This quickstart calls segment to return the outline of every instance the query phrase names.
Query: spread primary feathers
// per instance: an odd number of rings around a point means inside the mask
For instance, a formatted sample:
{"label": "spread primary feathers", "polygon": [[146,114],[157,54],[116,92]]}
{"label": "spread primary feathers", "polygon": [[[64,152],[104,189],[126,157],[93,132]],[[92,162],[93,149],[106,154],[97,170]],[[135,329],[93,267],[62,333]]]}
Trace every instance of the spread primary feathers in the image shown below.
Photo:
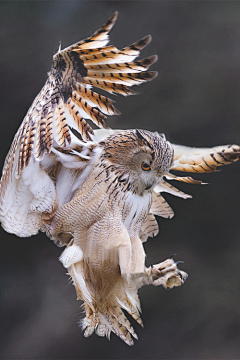
{"label": "spread primary feathers", "polygon": [[[120,50],[113,46],[108,46],[108,34],[117,19],[117,12],[93,36],[63,50],[59,48],[53,59],[52,67],[45,85],[34,101],[17,132],[5,161],[0,187],[0,219],[4,229],[21,237],[30,236],[43,230],[58,246],[67,246],[59,259],[70,275],[75,286],[78,298],[82,299],[86,317],[81,321],[85,337],[95,332],[100,336],[109,336],[112,331],[129,345],[133,344],[132,337],[138,338],[122,310],[126,310],[141,326],[140,305],[137,292],[140,287],[147,284],[162,285],[166,288],[182,285],[188,274],[177,269],[177,263],[171,258],[149,268],[145,268],[145,253],[142,243],[159,232],[155,215],[170,218],[175,214],[160,193],[167,192],[185,199],[191,197],[170,185],[166,180],[176,180],[191,183],[202,183],[188,176],[184,177],[173,175],[170,170],[193,172],[212,172],[216,167],[239,160],[240,147],[236,145],[222,146],[209,149],[199,149],[170,144],[164,135],[143,130],[111,130],[105,123],[106,116],[119,114],[110,99],[92,90],[92,86],[108,92],[126,96],[134,93],[130,87],[153,79],[158,74],[147,70],[157,59],[156,55],[136,62],[140,52],[151,40],[150,35]],[[93,131],[90,120],[101,129]],[[73,129],[78,133],[79,137],[73,134]]]}

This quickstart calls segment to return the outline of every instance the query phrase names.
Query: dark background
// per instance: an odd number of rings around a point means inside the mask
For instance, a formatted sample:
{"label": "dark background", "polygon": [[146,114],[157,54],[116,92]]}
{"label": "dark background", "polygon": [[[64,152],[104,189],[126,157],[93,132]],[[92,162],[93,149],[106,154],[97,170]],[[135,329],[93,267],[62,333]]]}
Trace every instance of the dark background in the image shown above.
{"label": "dark background", "polygon": [[[1,230],[0,280],[1,298],[0,339],[2,359],[240,359],[240,297],[239,184],[240,163],[225,167],[221,172],[194,177],[211,183],[205,186],[176,183],[178,187],[195,197],[190,201],[166,196],[176,214],[172,220],[159,219],[161,232],[158,237],[148,240],[145,246],[148,265],[162,261],[173,253],[177,253],[176,259],[186,261],[180,267],[189,273],[189,278],[183,287],[168,291],[150,286],[140,289],[140,295],[143,313],[144,329],[133,322],[139,338],[134,347],[129,347],[113,334],[110,342],[95,335],[85,339],[77,325],[82,310],[64,269],[58,259],[62,249],[58,248],[43,234],[26,239],[20,239]],[[32,101],[43,85],[51,65],[51,58],[61,39],[63,48],[90,35],[106,21],[115,10],[119,10],[119,19],[111,34],[111,43],[121,48],[150,33],[154,40],[142,53],[142,58],[156,53],[160,59],[151,69],[159,71],[159,76],[152,82],[143,85],[138,89],[139,95],[126,98],[116,97],[118,109],[122,112],[121,116],[107,119],[112,128],[141,128],[165,133],[170,141],[191,146],[212,146],[240,142],[240,2],[168,1],[12,1],[0,2],[0,139],[1,167],[14,135]]]}

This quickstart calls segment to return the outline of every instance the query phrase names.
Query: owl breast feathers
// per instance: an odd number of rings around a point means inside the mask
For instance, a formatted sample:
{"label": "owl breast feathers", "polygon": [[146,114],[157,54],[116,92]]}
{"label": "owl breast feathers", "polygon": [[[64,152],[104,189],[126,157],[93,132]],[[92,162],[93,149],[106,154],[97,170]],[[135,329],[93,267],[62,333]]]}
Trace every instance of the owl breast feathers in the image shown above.
{"label": "owl breast feathers", "polygon": [[[83,300],[85,318],[80,322],[86,337],[95,331],[96,335],[109,337],[112,331],[129,345],[133,344],[132,337],[138,337],[123,311],[127,312],[142,326],[138,290],[141,286],[151,284],[169,289],[183,284],[187,277],[185,271],[180,271],[172,257],[149,268],[145,267],[145,254],[143,244],[148,238],[158,234],[158,225],[155,216],[170,218],[175,214],[160,193],[165,192],[186,199],[191,197],[169,184],[166,180],[174,180],[197,184],[202,183],[188,176],[172,175],[171,170],[190,172],[212,172],[219,166],[236,161],[240,156],[240,147],[236,145],[221,146],[213,148],[190,148],[169,143],[163,134],[138,129],[128,130],[111,130],[105,122],[106,116],[119,114],[110,99],[92,90],[92,86],[115,94],[129,95],[133,93],[130,87],[153,79],[158,74],[147,70],[157,59],[156,55],[136,62],[141,50],[151,40],[150,35],[120,50],[113,46],[107,46],[109,33],[117,18],[116,12],[93,36],[63,50],[59,48],[53,59],[52,67],[44,86],[30,108],[17,132],[5,161],[0,187],[0,220],[4,229],[21,237],[30,236],[42,231],[59,246],[66,246],[59,259],[72,278],[79,299]],[[102,129],[92,130],[89,120]]]}

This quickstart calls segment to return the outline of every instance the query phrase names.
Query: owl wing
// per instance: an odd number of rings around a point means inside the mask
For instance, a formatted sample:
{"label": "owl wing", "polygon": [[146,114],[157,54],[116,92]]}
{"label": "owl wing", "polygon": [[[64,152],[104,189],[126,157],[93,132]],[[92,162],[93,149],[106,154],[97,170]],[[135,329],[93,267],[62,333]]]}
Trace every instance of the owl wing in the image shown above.
{"label": "owl wing", "polygon": [[240,159],[240,146],[236,145],[231,145],[219,146],[211,148],[196,148],[178,145],[172,144],[174,149],[174,163],[170,170],[175,170],[179,171],[201,173],[207,172],[211,172],[215,171],[217,167],[224,165],[229,164],[236,161]]}
{"label": "owl wing", "polygon": [[[108,35],[118,17],[116,12],[103,26],[90,37],[62,50],[60,46],[53,58],[53,64],[46,83],[32,104],[15,136],[4,164],[0,187],[0,219],[6,231],[14,233],[19,236],[29,236],[38,232],[43,217],[51,217],[58,206],[68,200],[72,193],[78,176],[78,184],[87,176],[97,152],[93,129],[87,121],[91,120],[97,127],[108,129],[105,120],[106,116],[120,114],[114,106],[112,100],[91,90],[92,86],[113,94],[129,95],[134,94],[130,87],[153,79],[158,73],[147,71],[149,66],[157,60],[156,55],[139,61],[134,61],[144,47],[151,41],[151,37],[147,36],[133,44],[120,50],[113,46],[107,46],[109,39]],[[73,133],[72,128],[78,133],[82,140],[78,139]]]}

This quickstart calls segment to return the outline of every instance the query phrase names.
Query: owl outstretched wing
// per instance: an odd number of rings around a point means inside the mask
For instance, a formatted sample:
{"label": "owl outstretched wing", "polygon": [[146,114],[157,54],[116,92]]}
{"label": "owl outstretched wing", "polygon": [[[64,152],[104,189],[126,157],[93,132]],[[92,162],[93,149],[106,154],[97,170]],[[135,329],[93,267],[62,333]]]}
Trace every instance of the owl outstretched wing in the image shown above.
{"label": "owl outstretched wing", "polygon": [[[52,214],[63,200],[58,198],[60,185],[55,183],[60,171],[62,179],[69,181],[69,190],[79,172],[85,170],[95,153],[93,144],[94,134],[92,127],[87,121],[91,120],[97,127],[108,129],[105,119],[109,115],[116,115],[120,113],[114,106],[112,100],[92,90],[92,86],[113,94],[129,95],[134,94],[130,87],[153,79],[158,74],[147,70],[158,58],[154,56],[138,61],[134,61],[141,51],[152,39],[148,36],[120,50],[113,46],[107,46],[109,39],[109,33],[115,23],[117,16],[117,11],[103,26],[90,37],[62,50],[60,45],[53,59],[53,64],[46,83],[32,104],[15,136],[4,164],[0,190],[0,219],[5,230],[21,236],[29,236],[38,232],[41,214]],[[72,151],[72,157],[61,152],[64,147]],[[76,169],[62,172],[60,168],[64,162],[65,167]],[[82,140],[78,139],[73,133],[73,129],[78,133]],[[73,153],[76,146],[78,147],[77,152]],[[66,190],[63,196],[67,197]]]}

